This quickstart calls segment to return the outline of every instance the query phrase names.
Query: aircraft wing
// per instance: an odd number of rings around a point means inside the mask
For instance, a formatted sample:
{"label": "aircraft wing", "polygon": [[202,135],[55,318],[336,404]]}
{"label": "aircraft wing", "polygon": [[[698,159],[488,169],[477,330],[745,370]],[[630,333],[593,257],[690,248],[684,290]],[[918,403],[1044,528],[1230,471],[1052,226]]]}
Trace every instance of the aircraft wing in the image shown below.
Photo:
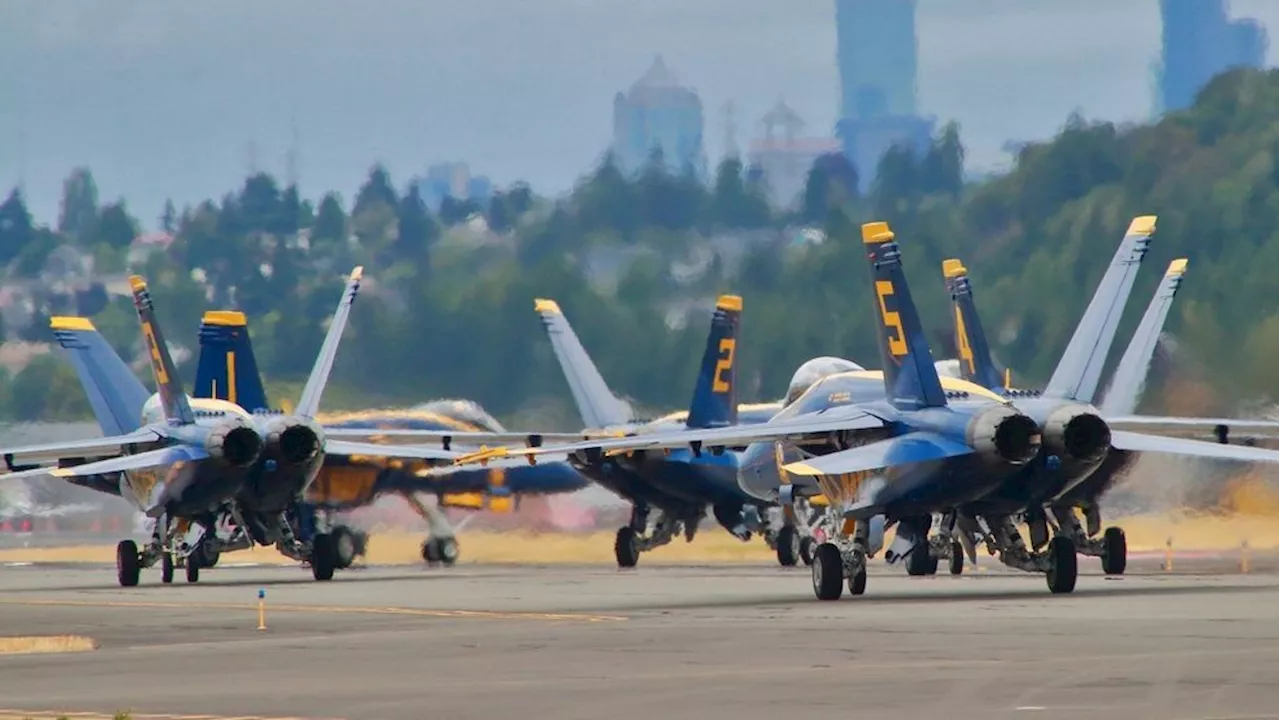
{"label": "aircraft wing", "polygon": [[11,465],[15,457],[34,460],[54,460],[62,458],[110,455],[120,455],[124,445],[158,442],[166,437],[156,426],[150,426],[122,435],[93,438],[82,440],[19,447],[0,450],[7,463]]}
{"label": "aircraft wing", "polygon": [[1280,462],[1280,451],[1267,449],[1145,434],[1125,431],[1112,431],[1111,444],[1114,448],[1127,451],[1169,453],[1197,457],[1275,463]]}
{"label": "aircraft wing", "polygon": [[325,448],[326,455],[364,456],[421,460],[455,460],[462,456],[461,453],[424,446],[401,446],[373,443],[326,439]]}
{"label": "aircraft wing", "polygon": [[581,451],[596,450],[612,453],[651,449],[676,448],[696,443],[713,447],[737,447],[755,442],[776,440],[810,434],[843,430],[862,430],[884,428],[886,421],[856,406],[844,406],[789,419],[764,423],[692,430],[682,429],[609,438],[599,438],[561,445],[554,445],[525,449],[496,448],[468,454],[458,459],[457,464],[484,462],[508,455],[521,455],[531,458],[544,454],[570,454]]}
{"label": "aircraft wing", "polygon": [[190,445],[175,445],[145,452],[126,455],[69,467],[48,466],[7,474],[0,476],[2,480],[43,477],[70,478],[114,473],[202,460],[209,457],[208,453],[201,447]]}
{"label": "aircraft wing", "polygon": [[394,443],[439,444],[446,449],[453,445],[476,446],[482,443],[494,445],[521,443],[536,447],[548,441],[557,442],[577,442],[591,437],[592,433],[527,433],[510,432],[500,433],[436,430],[357,428],[332,428],[324,427],[325,439],[370,441],[385,440]]}

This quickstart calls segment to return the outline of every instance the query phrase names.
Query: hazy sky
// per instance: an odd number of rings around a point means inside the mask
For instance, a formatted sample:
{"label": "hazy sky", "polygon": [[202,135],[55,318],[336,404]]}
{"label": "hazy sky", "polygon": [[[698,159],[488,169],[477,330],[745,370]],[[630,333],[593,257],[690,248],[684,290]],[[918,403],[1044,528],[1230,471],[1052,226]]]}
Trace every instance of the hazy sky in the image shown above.
{"label": "hazy sky", "polygon": [[[0,188],[23,181],[33,212],[42,223],[55,220],[63,179],[76,164],[92,167],[104,202],[122,195],[145,224],[152,227],[167,195],[181,207],[238,187],[252,162],[283,177],[292,116],[297,122],[300,186],[308,197],[336,188],[349,200],[375,159],[386,164],[399,185],[434,161],[463,160],[501,184],[525,178],[543,193],[565,190],[594,162],[610,140],[613,94],[634,82],[659,52],[679,79],[699,92],[705,106],[708,155],[718,159],[724,146],[723,103],[736,103],[739,146],[758,132],[757,120],[780,96],[794,107],[815,134],[830,135],[839,101],[835,56],[834,3],[830,0],[380,0],[356,3],[342,0],[0,0]],[[1093,118],[1123,121],[1148,117],[1161,32],[1157,0],[919,0],[920,111],[960,122],[972,169],[990,169],[1004,161],[1004,141],[1049,137],[1074,108]],[[1277,3],[1273,0],[1232,0],[1232,14],[1262,19],[1272,40],[1267,57],[1276,63]]]}

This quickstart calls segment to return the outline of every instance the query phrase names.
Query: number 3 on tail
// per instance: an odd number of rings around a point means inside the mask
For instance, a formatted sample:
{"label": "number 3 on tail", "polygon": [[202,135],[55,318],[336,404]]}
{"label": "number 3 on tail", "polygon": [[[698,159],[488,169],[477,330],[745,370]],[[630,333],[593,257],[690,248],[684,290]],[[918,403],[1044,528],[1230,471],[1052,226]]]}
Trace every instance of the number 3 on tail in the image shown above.
{"label": "number 3 on tail", "polygon": [[727,393],[730,389],[730,384],[727,378],[727,374],[733,364],[736,342],[734,338],[725,338],[720,340],[719,351],[725,355],[717,361],[713,378],[713,391],[717,393]]}
{"label": "number 3 on tail", "polygon": [[892,283],[886,280],[878,280],[875,285],[883,322],[885,327],[894,331],[894,334],[888,337],[888,344],[891,355],[895,357],[905,356],[907,352],[904,330],[898,312],[887,310],[886,299],[894,294],[894,289]]}

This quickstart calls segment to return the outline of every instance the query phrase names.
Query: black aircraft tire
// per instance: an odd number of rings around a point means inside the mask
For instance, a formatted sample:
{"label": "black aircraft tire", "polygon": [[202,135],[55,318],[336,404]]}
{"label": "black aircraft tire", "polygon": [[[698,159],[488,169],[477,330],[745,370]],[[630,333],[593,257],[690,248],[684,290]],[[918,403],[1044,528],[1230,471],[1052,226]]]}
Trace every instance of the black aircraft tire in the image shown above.
{"label": "black aircraft tire", "polygon": [[127,539],[119,542],[117,546],[117,574],[119,584],[124,587],[133,587],[139,584],[141,565],[138,549],[134,540]]}
{"label": "black aircraft tire", "polygon": [[167,551],[163,551],[161,558],[161,569],[162,575],[161,577],[162,583],[168,584],[173,582],[174,576],[174,564],[172,554]]}
{"label": "black aircraft tire", "polygon": [[801,559],[806,566],[812,566],[814,559],[814,554],[817,542],[812,536],[806,536],[801,539],[800,546],[800,555]]}
{"label": "black aircraft tire", "polygon": [[931,576],[937,574],[939,563],[939,558],[931,556],[929,561],[927,570],[928,570],[926,574]]}
{"label": "black aircraft tire", "polygon": [[951,556],[949,560],[949,570],[951,575],[956,576],[961,575],[963,571],[965,562],[965,557],[962,545],[957,541],[953,541],[951,551]]}
{"label": "black aircraft tire", "polygon": [[637,565],[640,553],[637,546],[635,530],[629,526],[623,526],[617,531],[615,541],[615,557],[619,568],[631,568]]}
{"label": "black aircraft tire", "polygon": [[1103,572],[1107,575],[1124,575],[1127,563],[1127,543],[1124,531],[1118,527],[1108,527],[1104,533],[1101,560]]}
{"label": "black aircraft tire", "polygon": [[1073,592],[1076,584],[1078,565],[1076,550],[1074,543],[1070,538],[1063,536],[1055,536],[1051,541],[1049,547],[1049,569],[1046,575],[1047,584],[1052,594],[1067,594]]}
{"label": "black aircraft tire", "polygon": [[199,574],[202,563],[202,557],[198,551],[189,555],[186,560],[185,571],[186,581],[189,583],[197,583],[199,579]]}
{"label": "black aircraft tire", "polygon": [[357,553],[357,543],[354,533],[345,526],[339,525],[334,528],[332,534],[335,551],[335,564],[338,569],[345,569],[351,566]]}
{"label": "black aircraft tire", "polygon": [[439,553],[439,549],[433,538],[429,537],[423,541],[421,548],[422,559],[429,565],[435,565],[439,563],[441,559]]}
{"label": "black aircraft tire", "polygon": [[447,567],[455,566],[459,553],[459,547],[457,539],[451,536],[436,538],[437,549],[442,563]]}
{"label": "black aircraft tire", "polygon": [[779,531],[776,541],[776,553],[778,561],[782,567],[794,567],[799,562],[800,548],[799,535],[795,526],[785,524]]}
{"label": "black aircraft tire", "polygon": [[854,596],[864,595],[867,581],[867,573],[865,568],[849,578],[848,583],[849,593]]}
{"label": "black aircraft tire", "polygon": [[313,577],[317,581],[327,581],[332,579],[336,565],[336,551],[331,534],[318,533],[313,536],[310,561]]}
{"label": "black aircraft tire", "polygon": [[936,573],[936,560],[929,553],[929,549],[927,543],[921,542],[911,549],[907,556],[906,565],[906,569],[909,576],[923,576],[931,574],[930,569],[931,565]]}
{"label": "black aircraft tire", "polygon": [[817,547],[814,556],[814,562],[811,568],[813,588],[817,599],[826,601],[838,600],[843,592],[844,581],[843,574],[843,561],[839,550],[833,543],[823,543]]}

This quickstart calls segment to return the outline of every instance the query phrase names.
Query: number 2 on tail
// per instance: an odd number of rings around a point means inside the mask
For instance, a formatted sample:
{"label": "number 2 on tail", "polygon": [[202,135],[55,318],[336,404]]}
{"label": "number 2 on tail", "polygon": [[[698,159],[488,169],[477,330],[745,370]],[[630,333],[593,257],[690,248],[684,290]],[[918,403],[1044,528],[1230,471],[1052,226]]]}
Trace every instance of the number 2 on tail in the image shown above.
{"label": "number 2 on tail", "polygon": [[717,393],[727,393],[730,389],[730,384],[727,378],[727,374],[733,364],[736,342],[734,338],[725,338],[720,340],[719,351],[725,355],[717,361],[713,378],[713,391]]}
{"label": "number 2 on tail", "polygon": [[888,310],[885,299],[895,294],[892,282],[885,280],[878,280],[875,285],[883,322],[885,327],[894,331],[894,334],[888,337],[888,344],[891,355],[896,357],[906,356],[907,352],[904,329],[898,312]]}

